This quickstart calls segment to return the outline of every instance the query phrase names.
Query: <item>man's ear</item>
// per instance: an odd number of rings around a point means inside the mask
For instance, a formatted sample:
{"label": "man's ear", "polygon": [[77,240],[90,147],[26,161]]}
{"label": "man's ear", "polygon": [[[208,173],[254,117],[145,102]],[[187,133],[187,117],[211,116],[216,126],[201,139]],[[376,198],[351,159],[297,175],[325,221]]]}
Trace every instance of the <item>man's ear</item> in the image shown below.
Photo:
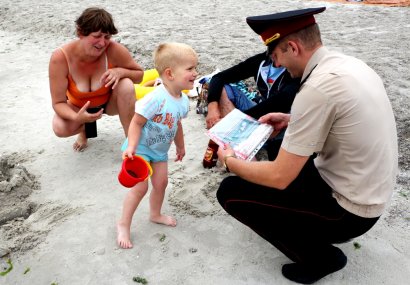
{"label": "man's ear", "polygon": [[297,43],[298,42],[292,41],[288,41],[288,46],[293,54],[297,55],[300,52],[299,47]]}

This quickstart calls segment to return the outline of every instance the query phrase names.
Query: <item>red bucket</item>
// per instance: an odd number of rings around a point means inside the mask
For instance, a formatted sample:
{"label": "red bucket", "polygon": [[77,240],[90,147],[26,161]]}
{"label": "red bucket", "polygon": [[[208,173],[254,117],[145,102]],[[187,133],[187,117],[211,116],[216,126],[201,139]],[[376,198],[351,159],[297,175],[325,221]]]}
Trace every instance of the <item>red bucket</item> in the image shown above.
{"label": "red bucket", "polygon": [[118,178],[119,182],[125,187],[130,188],[134,186],[138,183],[144,181],[151,175],[152,175],[152,171],[151,167],[148,162],[146,162],[141,156],[134,155],[133,159],[125,158],[123,161],[120,173],[119,172]]}

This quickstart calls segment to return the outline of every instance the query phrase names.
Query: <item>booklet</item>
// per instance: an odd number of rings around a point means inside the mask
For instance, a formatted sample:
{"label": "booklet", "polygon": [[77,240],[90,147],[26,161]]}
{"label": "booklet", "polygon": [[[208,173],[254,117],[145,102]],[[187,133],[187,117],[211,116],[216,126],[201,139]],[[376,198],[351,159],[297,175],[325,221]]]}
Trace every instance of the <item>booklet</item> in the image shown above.
{"label": "booklet", "polygon": [[234,109],[210,129],[206,133],[208,137],[221,146],[228,143],[233,149],[237,157],[246,160],[251,160],[265,143],[273,131],[273,127],[270,125],[261,123],[237,109]]}

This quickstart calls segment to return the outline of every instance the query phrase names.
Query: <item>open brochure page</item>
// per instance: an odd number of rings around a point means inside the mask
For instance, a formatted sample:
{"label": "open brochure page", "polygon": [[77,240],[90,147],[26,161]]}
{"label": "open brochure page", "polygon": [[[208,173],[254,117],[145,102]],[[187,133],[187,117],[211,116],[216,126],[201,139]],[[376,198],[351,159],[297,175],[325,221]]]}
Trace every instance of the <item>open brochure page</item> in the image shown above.
{"label": "open brochure page", "polygon": [[236,109],[235,109],[208,130],[207,135],[216,143],[221,146],[226,143],[232,147],[237,157],[246,160],[251,160],[261,148],[273,131],[273,127],[267,124],[262,124],[253,118]]}

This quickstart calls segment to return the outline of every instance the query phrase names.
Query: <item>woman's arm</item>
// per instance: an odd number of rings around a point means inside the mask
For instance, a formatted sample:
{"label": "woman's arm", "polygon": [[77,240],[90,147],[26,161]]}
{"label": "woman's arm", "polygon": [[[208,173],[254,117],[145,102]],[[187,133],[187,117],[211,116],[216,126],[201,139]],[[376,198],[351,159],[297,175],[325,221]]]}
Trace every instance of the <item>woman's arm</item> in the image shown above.
{"label": "woman's arm", "polygon": [[52,106],[56,114],[62,118],[68,120],[77,120],[77,113],[67,104],[67,100],[66,93],[68,85],[68,66],[65,57],[63,53],[60,49],[56,49],[51,56],[49,64],[49,82],[52,104]]}
{"label": "woman's arm", "polygon": [[112,41],[107,51],[108,58],[109,62],[114,66],[105,72],[102,76],[100,80],[106,87],[111,85],[114,90],[119,80],[123,78],[130,78],[134,83],[138,83],[142,81],[144,71],[142,67],[133,59],[130,53],[126,47],[114,41]]}

